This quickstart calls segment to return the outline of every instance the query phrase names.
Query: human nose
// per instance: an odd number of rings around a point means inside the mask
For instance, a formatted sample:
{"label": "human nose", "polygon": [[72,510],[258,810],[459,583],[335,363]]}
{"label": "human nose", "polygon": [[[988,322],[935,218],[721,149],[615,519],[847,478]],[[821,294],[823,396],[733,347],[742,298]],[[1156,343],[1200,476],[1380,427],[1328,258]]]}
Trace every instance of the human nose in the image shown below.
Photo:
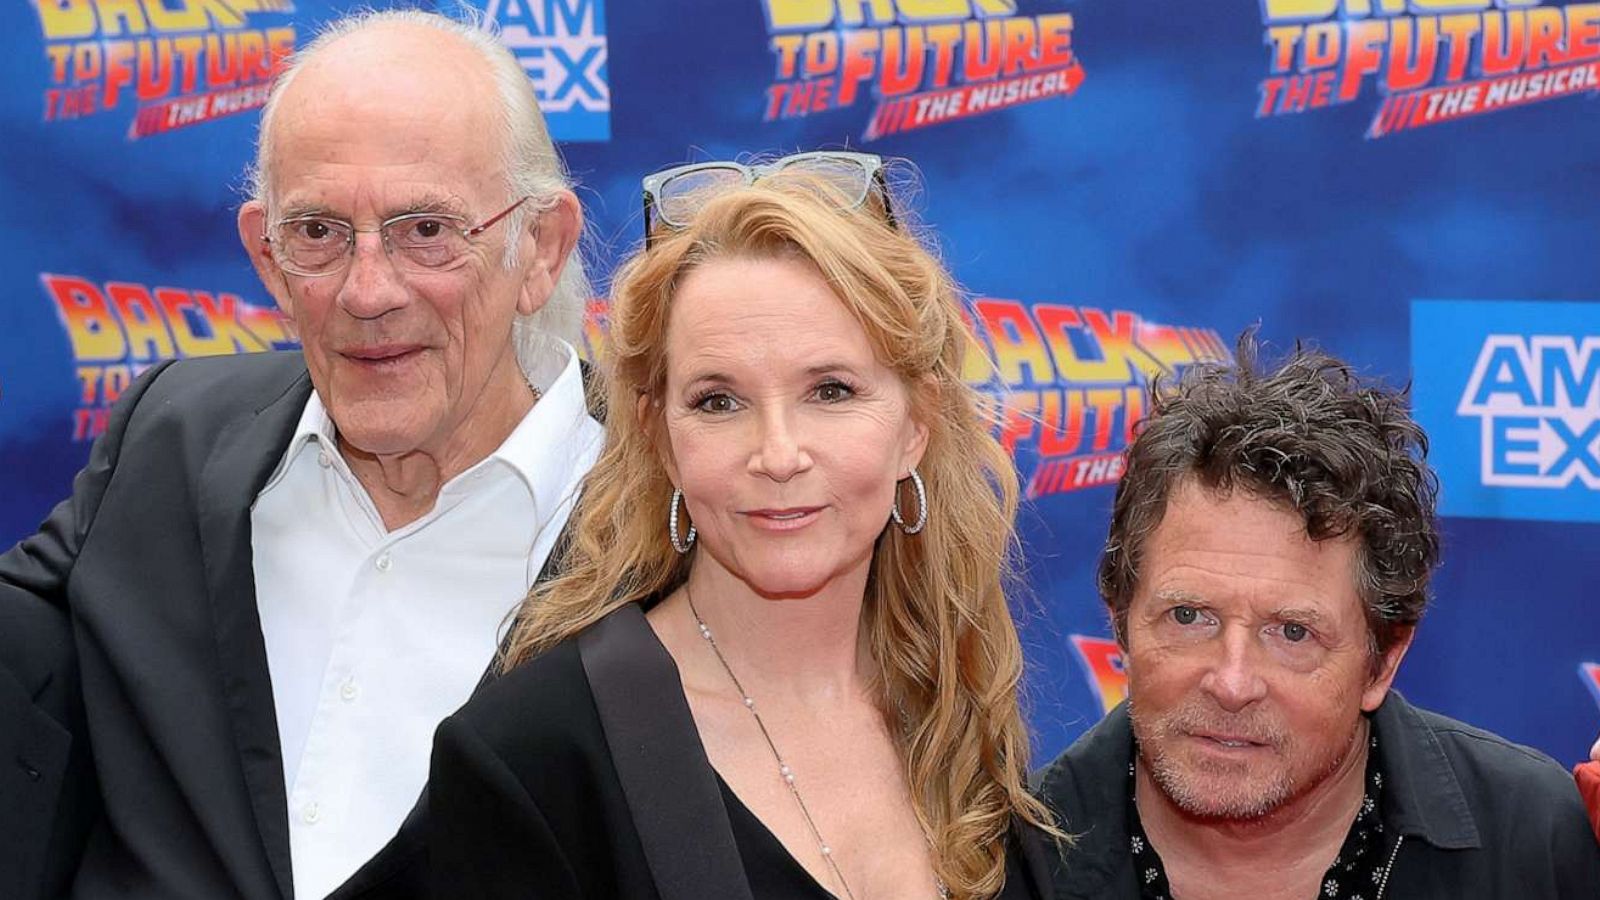
{"label": "human nose", "polygon": [[1262,675],[1260,661],[1256,658],[1258,650],[1246,628],[1226,629],[1220,639],[1216,657],[1201,682],[1201,688],[1213,698],[1221,708],[1231,713],[1241,711],[1250,704],[1263,698],[1266,692],[1266,682]]}
{"label": "human nose", "polygon": [[338,296],[340,307],[358,319],[373,319],[406,304],[407,292],[381,235],[376,232],[358,231],[353,236],[353,245],[346,275]]}
{"label": "human nose", "polygon": [[810,453],[805,449],[787,410],[773,408],[767,410],[760,417],[758,426],[760,430],[755,451],[750,459],[750,472],[761,475],[783,483],[811,466]]}

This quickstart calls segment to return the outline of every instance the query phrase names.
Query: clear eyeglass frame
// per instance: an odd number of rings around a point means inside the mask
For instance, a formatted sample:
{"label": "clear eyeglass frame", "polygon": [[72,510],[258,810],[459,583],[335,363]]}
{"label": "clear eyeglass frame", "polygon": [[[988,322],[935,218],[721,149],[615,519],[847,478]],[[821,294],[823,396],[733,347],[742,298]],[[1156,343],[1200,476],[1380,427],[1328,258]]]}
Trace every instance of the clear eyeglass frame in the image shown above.
{"label": "clear eyeglass frame", "polygon": [[[261,239],[273,250],[276,263],[283,271],[302,277],[315,278],[340,274],[347,269],[354,255],[355,235],[359,233],[378,233],[388,257],[404,270],[416,273],[448,271],[462,264],[473,239],[508,216],[531,198],[523,196],[504,209],[476,225],[467,226],[465,218],[451,213],[429,212],[407,213],[385,220],[374,229],[358,229],[348,222],[323,215],[309,215],[290,217],[271,224]],[[317,225],[328,230],[319,247],[295,243],[291,229]],[[431,233],[420,233],[428,223],[441,226]]]}
{"label": "clear eyeglass frame", "polygon": [[848,202],[844,209],[853,209],[864,204],[875,187],[878,191],[884,216],[890,227],[897,227],[884,170],[884,160],[876,154],[848,151],[811,151],[784,156],[769,162],[752,165],[731,161],[712,161],[675,166],[649,175],[642,180],[645,237],[647,247],[659,225],[674,229],[683,228],[707,201],[725,191],[752,184],[761,179],[785,173],[820,176],[842,189]]}

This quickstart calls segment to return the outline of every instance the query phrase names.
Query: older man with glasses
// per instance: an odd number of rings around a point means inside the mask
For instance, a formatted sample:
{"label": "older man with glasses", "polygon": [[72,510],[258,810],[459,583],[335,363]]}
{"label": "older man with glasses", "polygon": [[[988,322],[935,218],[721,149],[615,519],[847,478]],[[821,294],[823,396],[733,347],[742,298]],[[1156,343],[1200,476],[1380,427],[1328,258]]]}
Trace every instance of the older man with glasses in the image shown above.
{"label": "older man with glasses", "polygon": [[91,748],[100,797],[80,863],[47,860],[38,870],[70,875],[72,897],[295,898],[402,894],[415,858],[410,841],[434,726],[470,696],[494,658],[505,620],[551,559],[581,480],[600,449],[573,346],[587,290],[574,250],[582,217],[521,68],[490,34],[431,14],[389,11],[342,20],[311,43],[279,79],[264,111],[252,195],[238,215],[239,233],[264,285],[295,324],[304,352],[177,362],[155,368],[126,393],[73,491],[39,531],[0,558],[0,612],[45,604],[70,613],[88,727],[72,743]]}

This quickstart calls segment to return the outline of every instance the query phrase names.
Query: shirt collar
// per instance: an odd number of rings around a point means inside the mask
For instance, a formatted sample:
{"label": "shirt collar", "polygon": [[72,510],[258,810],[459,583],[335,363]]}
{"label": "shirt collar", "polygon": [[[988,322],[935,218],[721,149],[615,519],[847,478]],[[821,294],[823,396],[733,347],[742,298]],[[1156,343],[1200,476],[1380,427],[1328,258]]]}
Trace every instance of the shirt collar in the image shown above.
{"label": "shirt collar", "polygon": [[317,392],[314,388],[309,395],[291,438],[271,475],[257,495],[264,494],[274,489],[287,473],[294,459],[311,444],[316,443],[322,447],[322,451],[338,457],[335,427]]}
{"label": "shirt collar", "polygon": [[1378,751],[1381,768],[1390,782],[1385,803],[1386,821],[1406,835],[1418,837],[1441,849],[1481,848],[1482,841],[1471,810],[1459,781],[1437,737],[1415,708],[1391,689],[1382,705],[1372,715],[1373,728],[1379,737]]}
{"label": "shirt collar", "polygon": [[598,424],[589,416],[577,352],[568,344],[552,338],[550,352],[526,373],[530,383],[542,395],[514,430],[491,455],[468,471],[496,463],[510,467],[526,485],[535,502],[535,514],[541,520],[548,516],[576,486],[593,443],[601,433]]}

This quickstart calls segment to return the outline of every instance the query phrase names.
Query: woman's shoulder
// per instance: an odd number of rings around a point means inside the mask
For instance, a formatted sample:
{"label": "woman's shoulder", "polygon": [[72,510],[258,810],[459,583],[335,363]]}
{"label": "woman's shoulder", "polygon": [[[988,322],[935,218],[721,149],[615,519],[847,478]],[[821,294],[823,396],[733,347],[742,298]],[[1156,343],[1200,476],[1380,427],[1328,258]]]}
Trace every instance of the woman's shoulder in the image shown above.
{"label": "woman's shoulder", "polygon": [[546,756],[555,749],[601,744],[600,726],[575,636],[560,642],[536,656],[493,678],[441,726],[441,733],[464,730],[472,734],[476,742],[505,759]]}
{"label": "woman's shoulder", "polygon": [[629,604],[486,683],[442,728],[443,733],[467,728],[481,744],[504,758],[539,758],[570,751],[604,752],[605,737],[590,671],[597,671],[611,693],[647,692],[677,678],[675,670],[637,604]]}

